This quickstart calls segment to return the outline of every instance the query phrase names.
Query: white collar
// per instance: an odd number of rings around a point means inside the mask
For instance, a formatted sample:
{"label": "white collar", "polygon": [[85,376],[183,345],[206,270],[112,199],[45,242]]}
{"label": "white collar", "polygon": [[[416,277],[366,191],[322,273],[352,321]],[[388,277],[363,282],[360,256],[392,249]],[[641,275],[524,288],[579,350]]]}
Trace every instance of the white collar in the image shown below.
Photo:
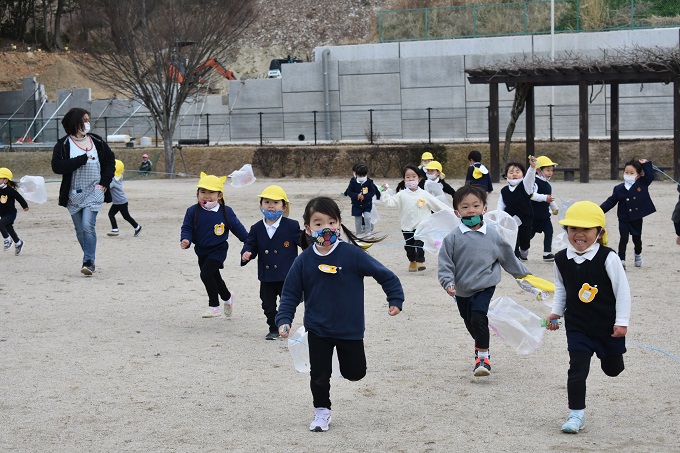
{"label": "white collar", "polygon": [[591,260],[594,258],[600,247],[599,243],[595,242],[591,249],[585,253],[581,254],[577,253],[573,246],[570,244],[567,245],[567,258],[569,259],[580,258],[584,260]]}
{"label": "white collar", "polygon": [[[214,212],[218,212],[220,208],[220,203],[218,202],[216,206],[213,208],[208,210]],[[202,209],[206,209],[204,208],[202,207]]]}
{"label": "white collar", "polygon": [[460,230],[463,234],[471,231],[476,231],[486,235],[487,231],[487,226],[486,222],[483,222],[481,227],[477,230],[473,230],[467,226],[462,223],[458,226]]}
{"label": "white collar", "polygon": [[267,229],[271,229],[271,228],[275,229],[279,227],[281,220],[281,218],[284,216],[279,216],[279,218],[274,223],[270,225],[266,223],[266,219],[264,217],[262,221]]}
{"label": "white collar", "polygon": [[333,252],[336,249],[340,242],[339,238],[336,242],[326,254],[321,253],[317,248],[317,246],[313,244],[312,246],[313,248],[314,253],[318,255],[319,256],[326,256]]}

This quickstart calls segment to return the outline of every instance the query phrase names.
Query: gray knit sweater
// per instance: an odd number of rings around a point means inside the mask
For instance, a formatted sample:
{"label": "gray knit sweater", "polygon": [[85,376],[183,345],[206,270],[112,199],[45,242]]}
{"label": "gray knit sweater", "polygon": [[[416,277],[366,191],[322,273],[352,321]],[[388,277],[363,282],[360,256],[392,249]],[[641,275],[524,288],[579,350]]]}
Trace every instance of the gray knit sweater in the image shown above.
{"label": "gray knit sweater", "polygon": [[450,286],[455,286],[456,294],[465,297],[469,297],[486,288],[497,285],[501,280],[500,267],[516,278],[521,278],[531,273],[515,256],[513,249],[496,231],[483,225],[478,231],[456,227],[444,238],[439,252],[438,267],[438,279],[444,290]]}

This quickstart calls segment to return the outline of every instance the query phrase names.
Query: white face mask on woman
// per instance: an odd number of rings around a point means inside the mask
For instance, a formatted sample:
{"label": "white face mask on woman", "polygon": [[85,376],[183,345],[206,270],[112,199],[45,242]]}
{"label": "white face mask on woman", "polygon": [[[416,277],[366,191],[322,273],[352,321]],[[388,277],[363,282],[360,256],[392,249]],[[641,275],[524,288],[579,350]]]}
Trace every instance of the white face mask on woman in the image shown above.
{"label": "white face mask on woman", "polygon": [[84,122],[83,125],[83,130],[81,130],[81,133],[85,134],[89,133],[90,129],[90,122]]}

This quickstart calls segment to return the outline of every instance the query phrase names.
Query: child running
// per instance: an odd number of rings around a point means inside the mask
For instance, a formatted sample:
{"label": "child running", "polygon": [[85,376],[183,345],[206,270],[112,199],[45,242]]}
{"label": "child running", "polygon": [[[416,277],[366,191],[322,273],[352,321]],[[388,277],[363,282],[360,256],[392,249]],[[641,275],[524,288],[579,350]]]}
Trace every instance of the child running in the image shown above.
{"label": "child running", "polygon": [[200,276],[205,286],[209,300],[209,308],[202,317],[207,318],[219,317],[222,312],[219,297],[224,301],[224,315],[228,318],[232,317],[234,299],[232,293],[228,289],[220,274],[227,256],[229,230],[243,242],[247,239],[247,232],[232,209],[225,205],[223,196],[225,177],[219,177],[201,172],[196,194],[198,202],[187,209],[181,229],[181,249],[188,249],[193,242],[200,270]]}
{"label": "child running", "polygon": [[529,157],[530,167],[527,172],[522,164],[515,162],[511,162],[507,164],[504,177],[506,177],[508,185],[502,188],[498,202],[498,211],[504,210],[512,217],[517,216],[521,222],[518,228],[517,241],[515,247],[515,255],[519,258],[524,261],[528,260],[528,256],[532,234],[532,228],[534,215],[531,201],[534,189],[535,177],[536,158],[532,156]]}
{"label": "child running", "polygon": [[[671,219],[673,221],[676,234],[676,244],[680,246],[680,194],[679,199],[675,206]],[[680,184],[676,185],[677,191],[680,192]]]}
{"label": "child running", "polygon": [[133,219],[128,210],[128,200],[122,187],[124,170],[124,164],[121,160],[115,159],[115,170],[114,177],[110,185],[110,190],[112,198],[112,205],[109,211],[108,216],[111,223],[112,229],[107,235],[110,236],[119,236],[119,230],[115,216],[119,211],[125,220],[134,228],[134,236],[137,237],[143,228]]}
{"label": "child running", "polygon": [[455,298],[460,315],[463,319],[466,327],[475,342],[475,361],[473,372],[475,376],[488,376],[491,372],[489,349],[490,338],[487,315],[490,302],[496,286],[501,280],[500,267],[516,278],[522,278],[530,274],[529,270],[517,259],[511,246],[495,230],[488,228],[482,217],[487,212],[487,192],[478,185],[467,184],[457,190],[454,199],[454,212],[461,222],[458,228],[454,228],[444,239],[439,252],[438,279],[440,284],[450,296]]}
{"label": "child running", "polygon": [[[280,335],[285,338],[289,335],[296,310],[304,295],[304,325],[308,333],[310,368],[310,385],[313,398],[314,418],[309,427],[310,431],[327,431],[331,420],[330,384],[333,350],[336,349],[341,375],[349,381],[359,381],[366,375],[366,359],[363,340],[365,328],[364,297],[364,277],[373,277],[382,287],[387,297],[389,316],[400,314],[404,298],[402,286],[396,275],[357,246],[357,239],[341,222],[340,210],[336,202],[326,196],[311,199],[305,209],[303,216],[305,230],[301,239],[302,247],[306,248],[294,262],[284,284],[279,311],[276,319]],[[339,240],[342,232],[350,243]],[[315,245],[307,248],[308,241]],[[381,239],[369,240],[375,243]]]}
{"label": "child running", "polygon": [[624,182],[614,187],[613,194],[599,206],[606,213],[618,204],[617,215],[619,223],[618,227],[620,235],[620,239],[618,247],[618,255],[625,268],[626,252],[629,236],[632,236],[632,241],[634,245],[634,267],[641,267],[643,263],[642,256],[642,242],[641,238],[643,221],[643,217],[653,214],[656,210],[649,194],[649,186],[654,180],[654,171],[652,162],[645,159],[631,160],[625,163],[623,174]]}
{"label": "child running", "polygon": [[493,191],[493,187],[490,175],[488,169],[481,163],[482,157],[480,151],[474,150],[469,153],[468,158],[469,165],[466,176],[465,181],[467,183],[478,185],[482,186],[489,194]]}
{"label": "child running", "polygon": [[15,255],[19,256],[25,243],[20,239],[15,230],[13,225],[18,212],[15,205],[15,201],[19,203],[25,212],[29,210],[28,204],[23,197],[16,189],[17,185],[13,180],[13,174],[9,169],[4,167],[0,169],[0,232],[3,238],[3,250],[8,251],[14,242],[15,248]]}
{"label": "child running", "polygon": [[432,161],[425,167],[426,175],[427,179],[434,182],[441,184],[443,192],[450,195],[452,198],[455,194],[455,189],[451,186],[445,181],[444,182],[445,175],[442,170],[442,166],[440,162],[436,161]]}
{"label": "child running", "polygon": [[623,355],[626,351],[625,340],[631,309],[631,295],[625,272],[614,250],[607,247],[606,219],[603,210],[595,203],[588,201],[580,201],[569,207],[561,223],[565,227],[569,243],[566,250],[559,251],[555,257],[555,289],[552,310],[547,318],[548,330],[560,329],[556,319],[564,316],[569,358],[567,386],[569,414],[561,429],[566,433],[578,433],[585,425],[585,415],[586,379],[589,373],[591,359],[594,352],[599,359],[602,371],[609,377],[618,376],[624,369]]}
{"label": "child running", "polygon": [[373,229],[371,221],[371,212],[373,208],[373,196],[380,198],[380,193],[376,188],[375,184],[368,176],[368,167],[363,164],[359,164],[354,167],[355,178],[351,179],[347,188],[345,194],[350,197],[352,206],[351,214],[354,218],[356,235],[361,236],[366,235],[371,233]]}
{"label": "child running", "polygon": [[261,305],[265,315],[269,330],[265,337],[266,340],[274,340],[279,337],[278,328],[275,320],[277,313],[277,297],[281,296],[284,282],[293,262],[298,255],[298,248],[300,244],[300,227],[297,221],[284,217],[284,213],[288,214],[290,207],[286,193],[280,186],[272,185],[264,189],[258,196],[260,200],[260,210],[264,216],[263,220],[252,225],[241,251],[242,267],[259,255],[258,264],[258,278],[260,282],[260,293]]}
{"label": "child running", "polygon": [[558,207],[552,194],[552,187],[549,182],[553,175],[556,163],[546,156],[540,156],[536,158],[536,176],[533,194],[531,198],[534,217],[531,236],[532,240],[537,233],[544,233],[543,249],[543,261],[548,262],[554,262],[554,257],[552,251],[553,229],[551,219],[551,215],[558,215]]}
{"label": "child running", "polygon": [[416,166],[408,165],[403,168],[402,172],[405,189],[393,195],[384,193],[382,199],[387,207],[398,207],[401,228],[405,241],[405,250],[409,263],[408,272],[422,271],[426,269],[423,242],[414,238],[416,227],[433,212],[451,208],[445,204],[419,186],[422,180],[422,174]]}

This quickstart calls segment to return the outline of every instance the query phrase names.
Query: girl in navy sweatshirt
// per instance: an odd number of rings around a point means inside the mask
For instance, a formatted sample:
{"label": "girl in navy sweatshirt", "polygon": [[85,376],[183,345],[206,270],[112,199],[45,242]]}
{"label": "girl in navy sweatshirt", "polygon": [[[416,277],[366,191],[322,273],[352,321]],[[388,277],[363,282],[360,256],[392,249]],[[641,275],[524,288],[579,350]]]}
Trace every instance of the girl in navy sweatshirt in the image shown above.
{"label": "girl in navy sweatshirt", "polygon": [[205,286],[209,299],[209,307],[203,318],[219,317],[222,311],[219,298],[224,302],[224,315],[229,318],[232,314],[233,308],[233,295],[228,289],[220,274],[227,256],[229,231],[235,234],[240,241],[245,242],[247,235],[247,231],[237,217],[232,209],[224,204],[223,193],[226,177],[219,177],[201,172],[197,192],[198,203],[189,207],[186,212],[181,231],[181,249],[188,249],[194,242],[194,249],[197,256],[200,270],[200,276]]}
{"label": "girl in navy sweatshirt", "polygon": [[[303,217],[305,230],[302,235],[301,244],[305,250],[294,262],[285,281],[276,321],[281,337],[288,337],[297,306],[304,297],[304,325],[308,335],[311,386],[315,415],[309,429],[313,431],[327,431],[331,418],[330,384],[333,350],[337,349],[340,371],[345,380],[358,381],[366,375],[366,359],[363,341],[365,326],[363,277],[371,276],[383,287],[389,306],[388,313],[391,317],[400,313],[404,299],[404,294],[400,281],[396,275],[361,249],[356,243],[357,238],[341,222],[340,209],[335,201],[327,197],[319,197],[311,200],[306,206]],[[363,238],[361,242],[376,242],[382,239]],[[338,240],[342,232],[350,243]],[[310,241],[314,246],[305,248]]]}
{"label": "girl in navy sweatshirt", "polygon": [[21,205],[24,211],[29,211],[28,205],[24,199],[16,189],[16,183],[12,180],[13,176],[11,171],[7,168],[0,168],[0,232],[3,238],[3,251],[9,250],[13,242],[15,245],[15,256],[21,253],[24,243],[18,236],[15,231],[13,225],[17,215],[17,210],[15,206],[15,201]]}

